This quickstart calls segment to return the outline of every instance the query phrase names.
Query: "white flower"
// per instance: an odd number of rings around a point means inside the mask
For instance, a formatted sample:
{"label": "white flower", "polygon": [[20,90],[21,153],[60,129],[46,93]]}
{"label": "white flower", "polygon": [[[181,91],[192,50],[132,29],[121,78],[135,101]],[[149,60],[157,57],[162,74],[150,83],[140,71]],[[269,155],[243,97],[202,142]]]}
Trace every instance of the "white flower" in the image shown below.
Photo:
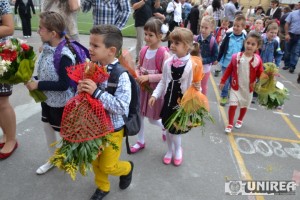
{"label": "white flower", "polygon": [[11,40],[6,40],[5,45],[2,47],[5,49],[10,49],[12,47],[12,43]]}
{"label": "white flower", "polygon": [[11,61],[1,60],[0,63],[0,76],[3,76],[4,73],[7,72],[9,65],[10,67]]}

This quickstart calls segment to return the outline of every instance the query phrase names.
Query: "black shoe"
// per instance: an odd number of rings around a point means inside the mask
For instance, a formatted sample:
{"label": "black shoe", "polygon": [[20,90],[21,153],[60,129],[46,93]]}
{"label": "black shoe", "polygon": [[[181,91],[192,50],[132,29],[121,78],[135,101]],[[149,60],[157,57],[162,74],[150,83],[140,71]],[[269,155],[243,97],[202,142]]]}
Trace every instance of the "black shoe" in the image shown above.
{"label": "black shoe", "polygon": [[300,73],[298,74],[297,83],[300,84]]}
{"label": "black shoe", "polygon": [[133,162],[131,161],[129,161],[131,165],[131,169],[128,175],[126,175],[120,176],[120,180],[119,185],[120,189],[124,189],[123,190],[127,188],[131,183],[132,179],[132,174],[134,166]]}
{"label": "black shoe", "polygon": [[286,70],[287,70],[291,67],[286,66],[281,69]]}
{"label": "black shoe", "polygon": [[97,188],[95,192],[90,199],[91,200],[102,200],[109,192],[110,191],[106,192],[105,192]]}
{"label": "black shoe", "polygon": [[290,73],[294,73],[295,69],[294,68],[290,68],[289,71]]}

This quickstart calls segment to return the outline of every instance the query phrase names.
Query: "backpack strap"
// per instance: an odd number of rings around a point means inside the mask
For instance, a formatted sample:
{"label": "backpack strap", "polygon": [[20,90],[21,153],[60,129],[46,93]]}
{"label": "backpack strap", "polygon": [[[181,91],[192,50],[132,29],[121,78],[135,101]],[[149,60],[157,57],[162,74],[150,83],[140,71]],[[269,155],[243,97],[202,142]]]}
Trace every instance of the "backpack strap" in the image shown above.
{"label": "backpack strap", "polygon": [[114,95],[115,92],[117,88],[119,80],[120,75],[126,71],[124,68],[119,65],[119,62],[115,63],[117,64],[112,65],[108,65],[107,70],[110,74],[109,78],[108,79],[106,91],[112,95]]}
{"label": "backpack strap", "polygon": [[140,54],[140,58],[139,63],[141,67],[143,65],[143,61],[146,53],[149,47],[147,46],[145,46],[141,49]]}
{"label": "backpack strap", "polygon": [[64,46],[65,46],[67,42],[66,43],[66,39],[65,39],[61,41],[56,48],[53,56],[54,66],[57,73],[58,73],[60,65],[61,57],[62,50]]}
{"label": "backpack strap", "polygon": [[163,46],[162,46],[160,47],[159,47],[156,53],[155,58],[156,69],[160,72],[158,73],[162,73],[162,70],[161,70],[164,58],[165,51],[168,51],[168,48]]}

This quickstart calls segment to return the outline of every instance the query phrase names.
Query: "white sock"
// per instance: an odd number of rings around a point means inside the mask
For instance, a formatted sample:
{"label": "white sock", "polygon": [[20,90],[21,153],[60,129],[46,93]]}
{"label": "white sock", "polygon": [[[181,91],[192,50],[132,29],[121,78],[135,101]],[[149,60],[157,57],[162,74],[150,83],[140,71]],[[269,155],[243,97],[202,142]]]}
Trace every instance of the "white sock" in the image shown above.
{"label": "white sock", "polygon": [[[139,133],[137,135],[138,139],[138,143],[139,141],[142,145],[143,144],[145,143],[144,132],[144,118],[146,117],[142,116],[141,117],[141,127]],[[134,148],[138,148],[140,147],[137,143],[136,145],[135,143]]]}
{"label": "white sock", "polygon": [[166,132],[163,123],[162,125],[162,120],[161,119],[157,120],[154,120],[149,118],[149,123],[153,124],[154,125],[159,126],[162,130],[162,134],[165,135],[166,135]]}
{"label": "white sock", "polygon": [[179,159],[182,158],[182,154],[181,141],[181,135],[173,135],[173,140],[175,148],[175,159]]}
{"label": "white sock", "polygon": [[172,137],[173,135],[166,131],[167,132],[166,134],[166,138],[168,149],[167,153],[165,155],[166,158],[172,158],[173,143]]}
{"label": "white sock", "polygon": [[55,147],[51,147],[50,145],[58,140],[56,140],[56,135],[54,130],[49,123],[44,123],[44,129],[46,141],[47,142],[48,152],[50,156],[53,155],[54,151],[55,151]]}

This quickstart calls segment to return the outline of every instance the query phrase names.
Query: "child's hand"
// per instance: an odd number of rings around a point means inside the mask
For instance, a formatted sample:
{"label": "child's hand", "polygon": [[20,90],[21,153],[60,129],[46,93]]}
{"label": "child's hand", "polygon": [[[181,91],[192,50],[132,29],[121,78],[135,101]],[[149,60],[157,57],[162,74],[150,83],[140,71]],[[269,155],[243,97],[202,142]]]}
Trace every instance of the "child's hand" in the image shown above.
{"label": "child's hand", "polygon": [[201,81],[197,82],[192,83],[193,87],[195,87],[196,90],[200,91],[201,89]]}
{"label": "child's hand", "polygon": [[38,87],[38,81],[34,81],[32,80],[30,81],[25,84],[29,91],[30,90],[31,91],[37,89]]}
{"label": "child's hand", "polygon": [[224,86],[224,84],[219,84],[219,89],[222,90],[223,90]]}
{"label": "child's hand", "polygon": [[90,79],[83,79],[85,80],[80,80],[78,83],[78,84],[77,88],[79,93],[84,92],[88,93],[88,94],[92,95],[97,88],[97,86],[95,82]]}
{"label": "child's hand", "polygon": [[143,84],[145,82],[149,81],[149,76],[147,75],[141,75],[143,76],[139,76],[137,79],[137,80],[139,84]]}
{"label": "child's hand", "polygon": [[156,98],[152,96],[151,96],[148,102],[148,105],[151,107],[153,107],[154,103],[155,105]]}

